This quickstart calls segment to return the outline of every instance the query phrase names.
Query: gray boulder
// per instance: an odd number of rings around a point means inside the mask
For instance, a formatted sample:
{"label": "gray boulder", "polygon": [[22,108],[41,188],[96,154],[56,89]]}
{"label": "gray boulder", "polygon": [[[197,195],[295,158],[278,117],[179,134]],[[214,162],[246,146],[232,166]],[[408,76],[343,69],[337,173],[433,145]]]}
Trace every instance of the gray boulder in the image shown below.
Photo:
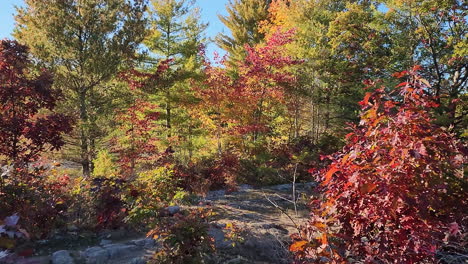
{"label": "gray boulder", "polygon": [[61,250],[52,254],[51,263],[54,264],[74,264],[74,261],[69,252],[70,251],[65,250]]}
{"label": "gray boulder", "polygon": [[175,214],[180,212],[181,208],[178,206],[170,206],[166,208],[166,209],[170,215],[175,215]]}
{"label": "gray boulder", "polygon": [[128,245],[118,244],[114,244],[114,245],[107,247],[106,248],[107,251],[110,259],[117,259],[130,255],[135,251],[138,250],[138,247],[134,245]]}
{"label": "gray boulder", "polygon": [[109,259],[109,254],[107,250],[100,247],[93,247],[84,251],[83,255],[86,260],[86,264],[102,264],[106,263]]}

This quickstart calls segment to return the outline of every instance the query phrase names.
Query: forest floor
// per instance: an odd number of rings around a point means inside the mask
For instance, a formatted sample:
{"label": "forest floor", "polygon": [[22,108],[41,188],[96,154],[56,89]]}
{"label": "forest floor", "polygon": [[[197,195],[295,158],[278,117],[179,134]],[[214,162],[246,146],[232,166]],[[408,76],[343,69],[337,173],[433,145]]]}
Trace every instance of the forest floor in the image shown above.
{"label": "forest floor", "polygon": [[[211,208],[214,213],[209,233],[215,240],[216,253],[208,258],[208,263],[224,263],[228,264],[245,263],[290,263],[290,257],[288,250],[290,242],[290,235],[297,232],[297,227],[305,222],[308,217],[306,202],[312,193],[313,184],[307,183],[299,183],[295,185],[296,190],[297,210],[294,210],[292,184],[286,184],[260,188],[256,188],[246,185],[241,185],[238,191],[229,193],[223,190],[209,192],[206,197],[200,198],[198,205]],[[146,263],[145,259],[152,254],[157,246],[157,241],[152,243],[149,239],[145,239],[143,235],[122,230],[117,230],[97,235],[78,232],[74,232],[45,241],[35,252],[42,256],[26,259],[17,263],[28,264],[41,264],[45,263],[62,264],[84,263],[105,264],[139,264]],[[234,237],[228,235],[233,226],[235,227]]]}

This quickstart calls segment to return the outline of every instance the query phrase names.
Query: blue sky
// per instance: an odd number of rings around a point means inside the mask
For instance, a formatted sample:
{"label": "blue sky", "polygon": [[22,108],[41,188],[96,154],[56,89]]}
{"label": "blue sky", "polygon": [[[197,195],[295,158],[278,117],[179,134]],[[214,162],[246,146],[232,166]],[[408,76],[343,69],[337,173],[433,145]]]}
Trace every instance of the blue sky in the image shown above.
{"label": "blue sky", "polygon": [[[229,0],[197,0],[197,5],[201,8],[202,12],[202,20],[210,24],[206,32],[207,36],[214,37],[217,33],[222,32],[229,33],[224,26],[219,20],[217,16],[219,14],[225,15],[226,13],[225,6]],[[15,21],[14,20],[14,16],[15,10],[14,6],[19,6],[23,5],[23,0],[0,0],[0,39],[11,38],[11,34],[13,30]],[[214,44],[210,44],[208,50],[208,54],[210,54],[214,51],[220,51]]]}

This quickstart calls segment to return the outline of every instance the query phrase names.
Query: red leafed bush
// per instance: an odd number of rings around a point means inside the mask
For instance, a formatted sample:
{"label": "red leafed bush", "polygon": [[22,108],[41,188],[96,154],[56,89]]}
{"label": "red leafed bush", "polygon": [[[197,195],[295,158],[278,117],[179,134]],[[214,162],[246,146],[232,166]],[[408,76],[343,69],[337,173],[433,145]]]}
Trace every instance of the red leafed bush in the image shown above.
{"label": "red leafed bush", "polygon": [[106,178],[102,177],[93,179],[90,191],[94,198],[93,203],[94,210],[96,213],[96,229],[103,229],[107,228],[114,229],[123,226],[123,222],[128,213],[126,204],[124,198],[127,192],[128,184],[124,179],[116,178]]}
{"label": "red leafed bush", "polygon": [[36,168],[33,170],[17,169],[14,177],[5,177],[0,185],[0,218],[15,214],[21,217],[22,226],[27,229],[32,238],[44,238],[55,228],[62,227],[67,219],[68,206],[71,202],[72,197],[67,193],[67,189],[70,179],[66,176],[62,176],[56,179],[48,179],[44,176],[47,171],[42,168]]}
{"label": "red leafed bush", "polygon": [[236,179],[239,168],[239,160],[237,156],[231,153],[227,152],[222,155],[214,158],[204,160],[189,164],[189,166],[180,165],[176,166],[175,171],[176,177],[180,179],[179,186],[186,190],[189,190],[196,193],[205,193],[210,190],[225,188],[231,191],[237,189]]}
{"label": "red leafed bush", "polygon": [[347,143],[342,152],[330,156],[332,164],[319,175],[323,197],[311,201],[312,212],[310,220],[301,233],[293,236],[294,242],[289,249],[295,253],[297,263],[317,263],[322,262],[341,263],[352,259],[369,263],[434,263],[436,255],[446,241],[454,239],[466,222],[466,213],[468,209],[467,181],[463,171],[463,165],[466,161],[466,148],[444,129],[433,125],[430,115],[431,108],[438,106],[424,92],[428,85],[426,81],[420,78],[414,71],[398,73],[395,77],[406,79],[390,94],[383,87],[367,94],[361,103],[363,110],[360,124],[352,128],[353,132],[347,135]]}

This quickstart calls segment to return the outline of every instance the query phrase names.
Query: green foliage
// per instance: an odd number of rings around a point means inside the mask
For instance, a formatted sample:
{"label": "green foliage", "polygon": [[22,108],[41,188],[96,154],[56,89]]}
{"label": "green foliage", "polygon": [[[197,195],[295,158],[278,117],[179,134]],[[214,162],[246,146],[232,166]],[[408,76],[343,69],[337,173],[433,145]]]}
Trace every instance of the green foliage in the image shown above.
{"label": "green foliage", "polygon": [[[86,178],[62,176],[69,168],[31,171],[21,170],[0,178],[0,219],[18,213],[25,228],[36,238],[64,225],[65,221],[87,228],[116,228],[126,225],[140,229],[155,228],[148,236],[159,236],[163,245],[152,260],[158,263],[200,263],[213,248],[208,232],[210,212],[197,209],[168,217],[167,205],[193,204],[195,194],[204,194],[213,189],[235,190],[238,184],[267,185],[297,181],[310,181],[310,172],[328,167],[321,176],[323,197],[310,204],[315,213],[291,248],[299,262],[332,260],[345,262],[344,252],[364,262],[385,262],[432,261],[440,240],[453,241],[464,227],[460,218],[466,206],[466,183],[459,165],[466,162],[455,150],[464,150],[450,133],[462,138],[467,135],[467,4],[460,0],[383,0],[379,1],[329,0],[231,0],[227,6],[228,15],[219,17],[232,34],[219,34],[215,42],[229,54],[211,63],[205,53],[206,29],[194,0],[25,0],[25,6],[18,9],[15,37],[30,48],[32,59],[27,58],[27,48],[13,41],[3,41],[0,62],[0,160],[21,159],[25,168],[50,146],[56,149],[65,144],[64,158],[81,163]],[[63,140],[47,128],[66,131],[68,126],[62,118],[46,119],[54,110],[74,116],[77,121],[73,133]],[[396,87],[398,80],[390,75],[397,69],[411,69],[414,64],[421,64],[420,73],[425,79],[403,72],[395,75],[409,80]],[[239,227],[228,226],[228,238],[241,240]],[[343,137],[349,124],[355,129],[344,141]],[[359,99],[365,111],[359,119]],[[63,90],[63,102],[59,98],[56,87]],[[425,99],[433,94],[435,102]]]}
{"label": "green foliage", "polygon": [[37,59],[39,66],[48,68],[54,73],[55,79],[54,85],[64,91],[66,102],[63,106],[64,111],[74,114],[79,121],[75,130],[75,137],[71,138],[80,148],[80,157],[83,168],[83,174],[88,177],[92,171],[92,161],[96,155],[97,141],[105,132],[97,122],[113,111],[107,107],[113,105],[110,91],[113,86],[109,83],[126,63],[133,59],[139,45],[145,35],[146,20],[144,16],[145,5],[143,0],[130,1],[120,0],[53,1],[39,0],[27,0],[24,7],[19,8],[16,18],[17,27],[14,35],[20,42],[29,46],[33,55]]}
{"label": "green foliage", "polygon": [[202,35],[208,24],[200,23],[200,10],[194,6],[194,1],[190,0],[151,0],[150,23],[151,26],[149,35],[145,41],[145,43],[152,52],[165,59],[174,59],[176,64],[182,64],[189,63],[190,59],[196,57],[201,44],[207,40]]}
{"label": "green foliage", "polygon": [[130,223],[143,223],[150,226],[155,222],[161,210],[176,199],[184,199],[184,194],[177,187],[178,180],[174,176],[174,172],[171,166],[167,167],[162,166],[155,169],[144,171],[138,174],[137,178],[132,181],[132,187],[130,193],[127,198],[127,202],[129,205],[128,215],[126,221]]}
{"label": "green foliage", "polygon": [[100,151],[99,151],[96,158],[93,162],[95,165],[94,169],[93,174],[96,177],[106,177],[110,178],[116,176],[118,172],[118,169],[116,164],[113,159],[112,155],[106,150],[102,150]]}
{"label": "green foliage", "polygon": [[219,18],[224,25],[231,31],[231,36],[220,33],[216,39],[217,44],[223,49],[228,52],[231,63],[234,65],[242,60],[246,55],[244,48],[245,45],[253,46],[264,41],[265,34],[260,31],[260,23],[268,18],[268,6],[271,1],[267,0],[233,0],[226,6],[228,14],[227,16],[219,16]]}

